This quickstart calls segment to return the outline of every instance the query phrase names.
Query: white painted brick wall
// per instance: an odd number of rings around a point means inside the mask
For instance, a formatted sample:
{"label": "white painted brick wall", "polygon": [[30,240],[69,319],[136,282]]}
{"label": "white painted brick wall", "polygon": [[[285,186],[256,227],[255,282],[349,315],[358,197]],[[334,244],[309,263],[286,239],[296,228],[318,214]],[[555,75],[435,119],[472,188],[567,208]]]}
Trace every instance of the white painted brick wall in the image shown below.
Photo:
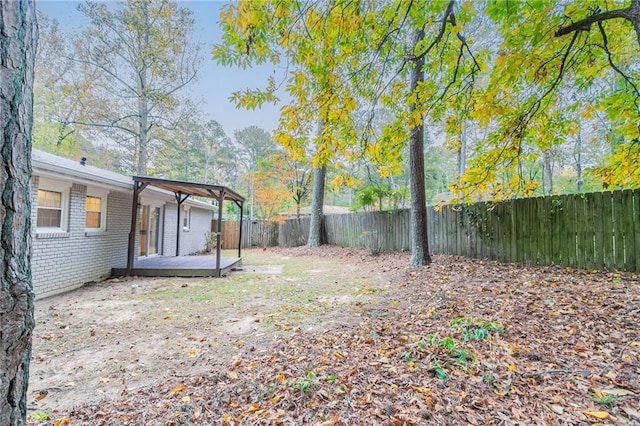
{"label": "white painted brick wall", "polygon": [[[34,227],[32,234],[32,272],[34,291],[38,299],[77,288],[88,282],[101,280],[109,276],[113,267],[126,267],[127,245],[131,214],[131,193],[111,191],[107,199],[106,231],[95,234],[85,233],[85,198],[87,190],[86,185],[75,183],[71,186],[68,232],[63,234],[37,235]],[[32,224],[36,223],[37,191],[39,183],[39,177],[35,175],[32,179]]]}
{"label": "white painted brick wall", "polygon": [[206,238],[205,233],[210,231],[211,228],[212,212],[207,210],[191,207],[191,221],[189,231],[184,231],[181,233],[180,248],[180,255],[186,255],[201,251],[205,248]]}

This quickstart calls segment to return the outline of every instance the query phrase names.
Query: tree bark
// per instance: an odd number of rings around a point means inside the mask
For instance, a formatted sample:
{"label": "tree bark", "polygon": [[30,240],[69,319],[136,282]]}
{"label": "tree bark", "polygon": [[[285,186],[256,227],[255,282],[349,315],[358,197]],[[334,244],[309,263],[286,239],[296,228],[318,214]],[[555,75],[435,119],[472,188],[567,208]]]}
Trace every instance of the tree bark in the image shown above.
{"label": "tree bark", "polygon": [[545,195],[551,195],[553,192],[553,168],[551,152],[550,150],[546,150],[542,152],[543,166],[543,191]]}
{"label": "tree bark", "polygon": [[[411,244],[412,254],[410,262],[411,266],[419,267],[431,263],[428,246],[425,187],[424,178],[424,124],[422,119],[419,125],[411,129],[409,149],[409,161],[411,204],[410,218],[411,228]],[[419,83],[424,81],[424,55],[419,55],[414,61],[414,67],[411,73],[410,93],[415,93]],[[414,38],[414,47],[425,38],[425,32],[423,28],[416,31]],[[414,103],[411,107],[411,113],[421,106]]]}
{"label": "tree bark", "polygon": [[31,220],[30,180],[31,176],[31,132],[33,117],[33,74],[37,37],[35,5],[29,0],[1,1],[0,12],[0,52],[0,120],[4,131],[0,147],[0,192],[1,196],[0,209],[0,314],[0,340],[2,344],[2,354],[0,358],[0,425],[25,425],[27,413],[27,391],[32,331],[34,326],[33,307],[33,295],[30,264],[31,250],[30,234]]}
{"label": "tree bark", "polygon": [[[326,173],[326,166],[320,165],[313,169],[314,176],[312,196],[311,212],[309,234],[307,244],[310,247],[319,247],[322,243],[322,233],[323,211]],[[318,128],[318,137],[321,137],[324,125],[323,119],[319,121]]]}
{"label": "tree bark", "polygon": [[326,174],[326,166],[322,166],[314,168],[314,177],[312,198],[310,224],[309,234],[307,246],[312,247],[319,247],[322,243],[322,231],[323,213],[324,197]]}

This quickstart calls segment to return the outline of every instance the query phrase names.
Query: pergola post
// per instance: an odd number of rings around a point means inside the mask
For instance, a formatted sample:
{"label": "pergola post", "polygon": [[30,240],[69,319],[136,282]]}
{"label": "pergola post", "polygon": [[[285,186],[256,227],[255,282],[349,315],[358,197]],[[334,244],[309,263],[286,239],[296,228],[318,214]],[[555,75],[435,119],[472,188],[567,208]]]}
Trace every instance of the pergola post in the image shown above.
{"label": "pergola post", "polygon": [[222,189],[219,194],[218,201],[218,213],[217,228],[216,261],[216,269],[219,278],[221,275],[220,267],[221,253],[222,228],[223,200],[224,202],[225,193]]}
{"label": "pergola post", "polygon": [[177,219],[176,242],[176,256],[179,256],[179,250],[181,231],[181,206],[183,203],[190,196],[187,194],[182,198],[182,192],[178,192],[174,193],[175,198],[177,202]]}
{"label": "pergola post", "polygon": [[134,180],[134,186],[131,216],[131,223],[128,241],[128,251],[127,258],[126,275],[130,276],[134,265],[135,247],[135,241],[137,225],[137,219],[139,199],[139,194],[146,188],[147,184],[145,183],[138,182]]}
{"label": "pergola post", "polygon": [[241,201],[240,203],[236,202],[236,203],[240,208],[240,212],[239,233],[238,254],[239,259],[241,256],[241,251],[243,228],[243,204]]}

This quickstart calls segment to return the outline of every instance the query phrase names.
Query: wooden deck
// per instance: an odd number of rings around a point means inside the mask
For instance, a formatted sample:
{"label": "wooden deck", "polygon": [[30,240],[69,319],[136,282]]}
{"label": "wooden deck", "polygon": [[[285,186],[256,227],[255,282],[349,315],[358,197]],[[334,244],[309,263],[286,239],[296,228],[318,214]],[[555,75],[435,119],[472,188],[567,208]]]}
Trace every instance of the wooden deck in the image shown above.
{"label": "wooden deck", "polygon": [[[227,274],[232,268],[242,266],[241,258],[235,257],[232,258],[224,257],[220,259],[220,268],[216,269],[216,259],[215,255],[205,255],[201,256],[160,256],[144,258],[135,261],[130,275],[137,276],[178,277],[219,277]],[[126,275],[126,268],[112,268],[112,276],[121,276]]]}

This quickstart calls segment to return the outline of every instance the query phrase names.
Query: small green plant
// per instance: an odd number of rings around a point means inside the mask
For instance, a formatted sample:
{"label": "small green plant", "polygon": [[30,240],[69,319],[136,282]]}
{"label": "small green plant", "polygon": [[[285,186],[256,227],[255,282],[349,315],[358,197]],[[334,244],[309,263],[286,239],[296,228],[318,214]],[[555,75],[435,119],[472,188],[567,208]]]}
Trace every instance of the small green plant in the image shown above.
{"label": "small green plant", "polygon": [[442,366],[438,360],[435,359],[431,362],[434,368],[434,372],[436,376],[437,377],[444,382],[448,381],[448,375],[447,375],[445,370]]}
{"label": "small green plant", "polygon": [[612,408],[621,400],[616,395],[600,392],[596,393],[591,393],[590,395],[593,400],[598,403],[608,408]]}
{"label": "small green plant", "polygon": [[290,387],[299,390],[304,393],[305,392],[314,385],[317,384],[318,380],[316,374],[311,370],[305,376],[297,378],[291,381],[287,381],[285,384]]}
{"label": "small green plant", "polygon": [[411,362],[415,361],[413,357],[412,356],[412,352],[408,351],[407,351],[400,353],[400,358],[405,362]]}
{"label": "small green plant", "polygon": [[438,346],[448,351],[448,352],[452,352],[456,350],[456,344],[455,340],[451,337],[448,336],[438,341]]}
{"label": "small green plant", "polygon": [[492,332],[502,333],[504,330],[499,322],[495,321],[489,321],[481,319],[466,318],[462,317],[458,317],[449,322],[449,326],[454,330],[462,332],[463,336],[463,341],[476,340],[486,340]]}
{"label": "small green plant", "polygon": [[40,411],[32,413],[31,414],[31,418],[36,421],[45,421],[50,419],[50,414],[49,410],[44,410],[46,411]]}

